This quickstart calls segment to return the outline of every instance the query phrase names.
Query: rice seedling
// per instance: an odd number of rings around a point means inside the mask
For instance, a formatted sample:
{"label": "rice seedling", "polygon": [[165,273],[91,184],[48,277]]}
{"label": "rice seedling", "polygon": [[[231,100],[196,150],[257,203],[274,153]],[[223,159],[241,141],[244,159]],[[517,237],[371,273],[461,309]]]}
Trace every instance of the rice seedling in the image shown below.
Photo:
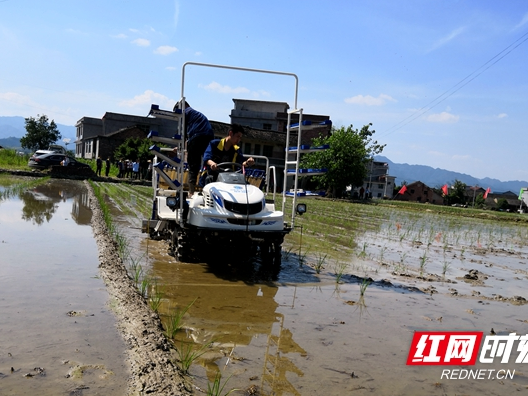
{"label": "rice seedling", "polygon": [[182,325],[182,320],[184,316],[189,309],[194,303],[197,299],[196,297],[192,302],[182,309],[177,309],[172,313],[168,315],[168,319],[165,326],[165,332],[166,336],[170,339],[174,339],[177,332],[181,329]]}
{"label": "rice seedling", "polygon": [[341,280],[348,266],[348,264],[346,263],[341,263],[338,261],[336,261],[334,265],[334,272],[336,276],[336,283],[339,283]]}
{"label": "rice seedling", "polygon": [[368,287],[372,282],[373,281],[369,278],[363,278],[361,283],[360,286],[360,296],[363,297]]}
{"label": "rice seedling", "polygon": [[451,264],[446,261],[444,261],[442,267],[442,274],[445,279],[446,274],[450,271]]}
{"label": "rice seedling", "polygon": [[290,257],[292,253],[293,247],[290,247],[287,251],[283,250],[282,252],[283,254],[283,258],[286,260],[288,260]]}
{"label": "rice seedling", "polygon": [[148,291],[151,285],[151,279],[149,276],[145,276],[142,280],[140,284],[139,291],[140,295],[144,298],[146,298],[148,294]]}
{"label": "rice seedling", "polygon": [[384,246],[380,249],[379,262],[380,265],[384,263],[383,262],[384,254],[387,248],[385,247],[387,246]]}
{"label": "rice seedling", "polygon": [[180,345],[180,348],[177,348],[177,353],[179,358],[180,368],[184,374],[188,374],[189,369],[195,360],[196,361],[200,357],[207,352],[207,348],[213,343],[208,343],[204,344],[196,350],[193,349],[193,344],[189,343],[184,345],[183,341]]}
{"label": "rice seedling", "polygon": [[301,253],[300,249],[299,252],[298,258],[299,266],[301,267],[305,264],[306,264],[307,257],[308,251],[304,252],[306,253]]}
{"label": "rice seedling", "polygon": [[314,268],[317,274],[319,274],[322,268],[323,269],[324,269],[324,265],[327,257],[327,254],[317,253],[316,262],[314,265]]}
{"label": "rice seedling", "polygon": [[428,258],[427,257],[427,253],[428,252],[424,251],[423,255],[419,257],[420,263],[419,262],[420,268],[420,276],[423,276],[423,274],[426,268]]}
{"label": "rice seedling", "polygon": [[361,252],[356,255],[360,258],[365,258],[367,256],[366,249],[368,245],[366,242],[364,242],[362,248]]}
{"label": "rice seedling", "polygon": [[231,393],[240,390],[238,389],[232,389],[230,390],[226,393],[222,393],[224,389],[224,388],[231,377],[230,375],[222,385],[221,381],[222,375],[218,372],[215,376],[214,382],[212,384],[208,382],[208,387],[206,395],[209,396],[227,396],[231,394]]}
{"label": "rice seedling", "polygon": [[149,297],[149,304],[152,310],[157,313],[161,304],[163,298],[164,292],[162,288],[158,285],[157,281],[154,281],[154,283],[152,287],[152,290]]}

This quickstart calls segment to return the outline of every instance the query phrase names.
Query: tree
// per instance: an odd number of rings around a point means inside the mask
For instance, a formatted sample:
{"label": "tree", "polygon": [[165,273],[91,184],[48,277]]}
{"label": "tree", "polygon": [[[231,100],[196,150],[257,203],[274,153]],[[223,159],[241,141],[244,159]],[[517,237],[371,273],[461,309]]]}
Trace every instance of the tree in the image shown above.
{"label": "tree", "polygon": [[321,176],[315,176],[314,179],[320,187],[324,187],[335,196],[340,197],[347,186],[362,186],[368,171],[367,166],[374,155],[381,153],[385,145],[381,145],[371,139],[375,131],[369,129],[372,124],[362,126],[361,130],[353,129],[352,125],[346,128],[342,127],[338,129],[333,128],[329,137],[321,137],[313,139],[312,145],[315,146],[329,145],[329,149],[311,153],[305,154],[301,161],[301,168],[313,168],[318,169],[325,168],[329,171]]}
{"label": "tree", "polygon": [[54,121],[49,122],[47,115],[37,115],[37,118],[30,117],[25,119],[25,127],[27,134],[20,139],[21,147],[33,151],[40,149],[47,149],[52,144],[58,141],[62,137]]}
{"label": "tree", "polygon": [[462,204],[466,203],[465,190],[466,192],[466,184],[458,180],[455,180],[453,184],[450,192],[448,196],[448,198],[449,204],[453,204],[457,203]]}
{"label": "tree", "polygon": [[483,196],[483,193],[480,193],[476,196],[475,201],[475,208],[479,208],[479,209],[483,208],[485,204],[485,200]]}
{"label": "tree", "polygon": [[149,148],[152,144],[151,139],[130,138],[126,139],[124,143],[117,147],[114,153],[114,158],[118,159],[122,159],[139,160],[139,162],[146,162],[154,156],[149,152]]}
{"label": "tree", "polygon": [[509,207],[508,201],[504,198],[499,198],[497,202],[497,207],[496,205],[497,210],[504,211],[506,211]]}

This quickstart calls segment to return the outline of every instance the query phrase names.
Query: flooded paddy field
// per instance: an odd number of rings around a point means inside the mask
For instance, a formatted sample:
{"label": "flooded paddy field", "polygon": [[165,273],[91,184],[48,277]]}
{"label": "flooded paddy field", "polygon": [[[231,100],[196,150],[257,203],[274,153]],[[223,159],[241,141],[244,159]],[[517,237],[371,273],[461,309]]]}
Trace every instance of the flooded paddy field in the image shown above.
{"label": "flooded paddy field", "polygon": [[[329,394],[424,395],[486,395],[509,394],[528,389],[528,372],[523,364],[514,363],[519,351],[514,349],[507,365],[496,359],[490,364],[446,367],[515,371],[513,378],[463,379],[459,380],[442,378],[443,366],[406,366],[414,331],[481,331],[486,335],[528,334],[528,312],[523,284],[527,281],[528,230],[525,222],[505,222],[477,213],[475,218],[404,210],[396,207],[322,201],[308,201],[309,212],[297,221],[299,228],[286,239],[279,267],[256,258],[250,265],[222,263],[220,251],[209,263],[181,263],[167,254],[168,244],[163,241],[153,241],[138,233],[139,222],[128,214],[119,218],[135,251],[132,266],[156,283],[156,296],[162,296],[159,311],[166,328],[182,311],[181,328],[173,336],[175,346],[183,351],[193,350],[197,355],[189,370],[198,394],[221,373],[223,381],[229,379],[225,389],[239,389],[232,394],[289,395]],[[135,196],[137,207],[144,198],[138,192]]]}
{"label": "flooded paddy field", "polygon": [[[263,262],[259,257],[244,265],[222,260],[222,252],[214,252],[208,263],[181,263],[169,255],[167,242],[150,240],[140,229],[142,220],[150,211],[151,190],[145,187],[95,183],[106,196],[120,238],[127,240],[124,255],[130,278],[158,311],[160,318],[176,349],[171,356],[176,365],[187,370],[193,394],[204,394],[219,374],[227,383],[222,394],[236,388],[232,395],[504,395],[528,390],[527,364],[515,363],[517,343],[507,364],[497,358],[490,364],[477,363],[473,366],[406,366],[414,331],[482,331],[486,335],[528,334],[528,296],[523,287],[527,279],[527,223],[502,221],[482,215],[473,218],[378,205],[367,205],[334,201],[308,201],[308,213],[297,219],[295,231],[286,238],[280,263]],[[40,394],[68,394],[126,394],[123,340],[119,340],[103,283],[97,277],[97,263],[82,271],[59,265],[52,276],[45,276],[45,266],[34,267],[37,246],[32,253],[22,238],[15,244],[4,226],[11,221],[32,224],[32,242],[39,227],[54,223],[43,242],[56,247],[45,250],[50,262],[81,260],[79,249],[58,248],[57,240],[87,241],[82,256],[98,259],[90,227],[76,223],[57,208],[42,226],[21,219],[24,205],[4,211],[5,204],[14,205],[19,199],[10,197],[0,201],[0,239],[9,241],[0,245],[0,281],[10,297],[0,296],[1,312],[10,312],[12,319],[2,320],[0,340],[0,394],[34,394],[23,387],[38,384]],[[82,390],[71,378],[62,378],[62,359],[91,365],[100,360],[114,376],[88,375],[102,382]],[[459,379],[441,378],[444,368],[515,371],[513,378]],[[20,270],[4,264],[4,252],[17,261],[26,262],[23,275],[39,270],[28,286]],[[76,346],[79,339],[100,353],[75,359],[87,346]],[[49,327],[61,341],[42,342],[42,333]],[[41,365],[48,375],[28,378],[23,375]],[[22,326],[15,302],[31,312]],[[69,311],[87,313],[68,328]],[[63,222],[75,223],[76,227],[62,234]],[[103,318],[97,325],[97,339],[91,331],[91,322]],[[57,385],[52,384],[51,372],[57,371]],[[80,273],[82,281],[72,279],[72,273]],[[75,347],[71,352],[65,332]],[[72,217],[74,199],[67,210]],[[24,356],[23,364],[12,363]],[[11,366],[22,371],[10,373]]]}
{"label": "flooded paddy field", "polygon": [[105,286],[98,275],[98,255],[90,224],[91,212],[86,203],[86,189],[81,182],[32,180],[0,176],[0,395],[123,395],[128,375],[124,362],[125,345],[115,326],[115,316],[111,311]]}

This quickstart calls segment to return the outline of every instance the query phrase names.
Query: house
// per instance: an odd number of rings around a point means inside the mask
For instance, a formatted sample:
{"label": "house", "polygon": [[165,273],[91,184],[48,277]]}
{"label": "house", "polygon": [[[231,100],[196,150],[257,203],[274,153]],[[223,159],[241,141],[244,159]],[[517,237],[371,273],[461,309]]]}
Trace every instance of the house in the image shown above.
{"label": "house", "polygon": [[514,212],[521,208],[521,202],[518,195],[510,191],[499,193],[489,193],[487,197],[484,202],[484,203],[487,208],[491,208],[491,210],[495,210],[498,205],[500,199],[505,199],[508,205],[506,209],[507,211]]}
{"label": "house", "polygon": [[[231,112],[231,119],[233,123],[239,123],[245,127],[246,133],[242,141],[242,149],[245,155],[268,157],[270,166],[274,166],[277,179],[278,191],[283,187],[284,157],[286,145],[286,129],[288,104],[283,102],[273,102],[233,99],[236,108]],[[146,138],[150,130],[156,130],[162,136],[171,137],[177,132],[178,122],[173,120],[106,112],[102,119],[87,117],[81,118],[76,124],[77,129],[76,146],[76,157],[91,159],[112,157],[116,148],[129,138]],[[331,126],[327,125],[302,134],[304,144],[311,144],[311,136],[330,133]],[[230,124],[209,120],[213,129],[216,137],[226,137]],[[314,122],[321,122],[329,119],[329,116],[308,115],[303,113],[303,120],[310,120]],[[257,167],[264,169],[266,164],[266,160],[256,158]],[[297,134],[292,134],[289,146],[297,145]],[[292,117],[292,123],[298,122],[298,114]]]}
{"label": "house", "polygon": [[75,156],[82,158],[89,159],[113,157],[114,150],[128,138],[146,138],[150,130],[157,130],[160,136],[171,137],[176,133],[178,124],[176,121],[165,119],[106,112],[102,119],[90,117],[84,117],[77,121],[76,126]]}
{"label": "house", "polygon": [[[233,99],[234,107],[230,114],[231,122],[257,129],[280,132],[285,133],[287,129],[288,114],[289,106],[286,102],[278,102],[254,100],[242,99]],[[301,144],[310,144],[313,138],[321,136],[328,136],[331,131],[331,125],[326,125],[312,130],[303,132],[302,137]],[[319,123],[329,120],[329,116],[324,115],[302,114],[302,121],[310,121],[314,123]],[[299,114],[296,113],[291,115],[291,124],[299,123]]]}
{"label": "house", "polygon": [[417,181],[406,185],[406,191],[402,194],[398,193],[393,199],[400,201],[404,201],[426,203],[441,205],[444,203],[444,198],[438,193],[436,191],[420,181]]}
{"label": "house", "polygon": [[370,160],[367,166],[367,173],[362,186],[354,187],[351,192],[353,198],[363,198],[366,191],[369,191],[369,198],[380,199],[392,199],[396,176],[389,176],[389,167],[388,163]]}

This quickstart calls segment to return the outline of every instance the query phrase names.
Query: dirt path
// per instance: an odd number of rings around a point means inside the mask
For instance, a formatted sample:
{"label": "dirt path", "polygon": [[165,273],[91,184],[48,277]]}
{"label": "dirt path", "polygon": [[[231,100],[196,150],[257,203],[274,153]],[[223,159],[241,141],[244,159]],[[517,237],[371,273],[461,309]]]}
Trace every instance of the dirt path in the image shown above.
{"label": "dirt path", "polygon": [[100,206],[89,183],[85,182],[88,189],[91,210],[93,211],[92,222],[93,233],[98,247],[100,272],[111,298],[115,301],[115,310],[118,320],[118,326],[128,347],[128,363],[131,374],[127,394],[132,395],[191,395],[191,386],[173,362],[175,357],[175,351],[171,343],[165,338],[159,316],[151,310],[144,298],[139,294],[128,273],[118,253],[118,247],[109,232],[104,220]]}

